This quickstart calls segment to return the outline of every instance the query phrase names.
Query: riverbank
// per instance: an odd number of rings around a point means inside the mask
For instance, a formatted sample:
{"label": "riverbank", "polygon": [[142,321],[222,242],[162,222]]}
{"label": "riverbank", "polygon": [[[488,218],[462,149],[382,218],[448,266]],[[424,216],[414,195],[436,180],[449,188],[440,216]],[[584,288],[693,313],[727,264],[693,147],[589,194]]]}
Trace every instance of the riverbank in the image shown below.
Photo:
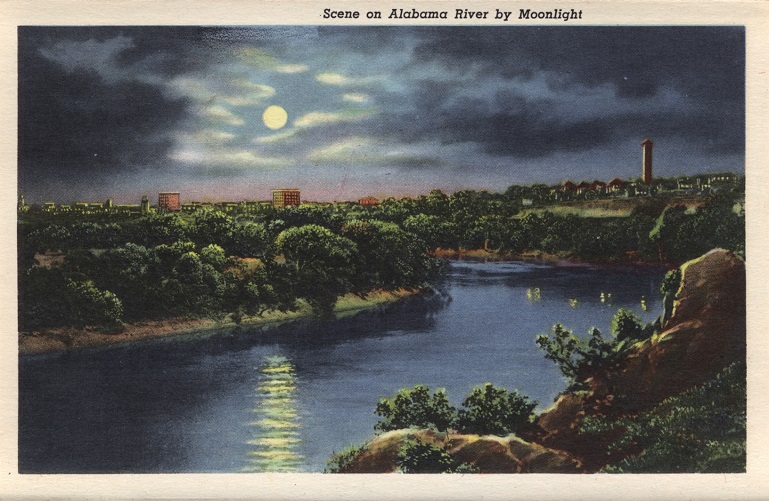
{"label": "riverbank", "polygon": [[629,253],[622,259],[616,259],[600,261],[589,261],[577,258],[572,253],[549,253],[542,251],[527,251],[519,253],[509,253],[483,249],[447,249],[439,248],[432,252],[435,257],[449,260],[483,262],[506,262],[519,261],[566,265],[617,265],[650,266],[675,266],[675,263],[667,263],[644,261],[635,253]]}
{"label": "riverbank", "polygon": [[[305,302],[300,302],[299,309],[290,312],[269,311],[259,316],[245,317],[237,324],[229,318],[223,320],[179,318],[124,324],[119,332],[110,333],[96,327],[76,328],[59,328],[20,333],[18,339],[20,354],[37,354],[86,348],[126,344],[149,339],[179,337],[200,334],[216,335],[216,332],[237,327],[254,327],[275,326],[292,321],[312,318],[314,314],[311,308]],[[335,317],[343,317],[355,314],[360,311],[372,309],[408,299],[424,293],[430,289],[398,289],[393,291],[375,290],[363,297],[353,294],[347,294],[337,301],[334,311]]]}

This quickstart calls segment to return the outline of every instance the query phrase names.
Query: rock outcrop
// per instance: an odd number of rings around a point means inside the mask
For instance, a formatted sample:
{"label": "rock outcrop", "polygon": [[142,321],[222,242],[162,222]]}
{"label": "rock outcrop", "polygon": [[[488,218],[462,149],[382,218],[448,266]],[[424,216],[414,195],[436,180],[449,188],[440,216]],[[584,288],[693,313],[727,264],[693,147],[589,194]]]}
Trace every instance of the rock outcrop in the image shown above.
{"label": "rock outcrop", "polygon": [[[746,356],[746,282],[744,261],[730,252],[718,248],[681,266],[681,284],[674,303],[672,316],[665,323],[662,332],[635,347],[619,365],[617,369],[598,374],[589,381],[588,390],[574,395],[564,395],[547,411],[542,413],[536,423],[540,430],[525,437],[552,448],[566,451],[582,459],[588,469],[594,470],[621,458],[607,458],[595,436],[585,437],[578,433],[579,424],[586,415],[615,417],[633,415],[653,408],[665,399],[708,381],[733,362],[744,361]],[[615,437],[605,436],[602,441],[609,442]]]}
{"label": "rock outcrop", "polygon": [[388,473],[395,472],[397,468],[396,461],[399,451],[407,440],[413,440],[440,447],[444,447],[457,465],[464,463],[473,467],[480,473],[579,473],[584,471],[581,462],[565,453],[527,442],[513,435],[505,437],[439,433],[432,430],[402,429],[383,433],[367,444],[360,453],[342,472],[347,473]]}

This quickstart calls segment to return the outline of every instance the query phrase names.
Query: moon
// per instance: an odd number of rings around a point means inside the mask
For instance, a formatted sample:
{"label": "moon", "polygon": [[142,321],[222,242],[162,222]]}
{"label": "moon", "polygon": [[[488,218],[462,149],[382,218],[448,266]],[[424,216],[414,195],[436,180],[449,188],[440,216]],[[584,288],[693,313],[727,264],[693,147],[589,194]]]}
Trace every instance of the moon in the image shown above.
{"label": "moon", "polygon": [[265,125],[269,128],[275,130],[280,129],[286,125],[288,116],[286,110],[280,106],[272,105],[265,110],[262,117]]}

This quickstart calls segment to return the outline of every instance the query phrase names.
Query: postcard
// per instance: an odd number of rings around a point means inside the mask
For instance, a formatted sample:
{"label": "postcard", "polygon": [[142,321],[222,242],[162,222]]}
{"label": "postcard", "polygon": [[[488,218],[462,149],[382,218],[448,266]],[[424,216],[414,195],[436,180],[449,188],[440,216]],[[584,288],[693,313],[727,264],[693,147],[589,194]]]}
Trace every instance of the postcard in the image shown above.
{"label": "postcard", "polygon": [[763,256],[762,217],[766,54],[760,47],[769,9],[759,3],[648,2],[565,2],[555,5],[502,2],[255,2],[131,4],[46,1],[34,6],[14,1],[3,34],[7,117],[14,117],[3,136],[5,258],[3,483],[12,497],[350,499],[584,498],[758,499],[767,488],[761,451],[766,407],[760,290]]}

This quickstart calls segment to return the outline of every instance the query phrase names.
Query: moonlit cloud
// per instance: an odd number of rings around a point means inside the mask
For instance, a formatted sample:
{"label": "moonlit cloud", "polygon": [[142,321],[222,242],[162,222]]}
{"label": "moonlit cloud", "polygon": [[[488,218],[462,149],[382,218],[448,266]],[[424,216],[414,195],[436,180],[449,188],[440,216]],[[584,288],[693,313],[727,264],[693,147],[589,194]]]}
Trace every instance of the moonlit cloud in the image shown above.
{"label": "moonlit cloud", "polygon": [[350,102],[359,103],[365,103],[370,101],[370,96],[366,94],[360,93],[346,93],[342,95],[343,100]]}
{"label": "moonlit cloud", "polygon": [[253,139],[252,142],[255,144],[260,144],[279,143],[284,142],[293,138],[297,135],[297,129],[293,128],[289,128],[280,132],[272,134],[265,136],[261,136]]}
{"label": "moonlit cloud", "polygon": [[276,71],[279,73],[290,74],[294,74],[303,73],[309,70],[309,66],[302,64],[283,64],[276,67]]}
{"label": "moonlit cloud", "polygon": [[203,116],[214,121],[222,122],[231,125],[239,126],[245,123],[243,119],[227,109],[221,106],[215,106],[217,105],[208,107],[202,109]]}
{"label": "moonlit cloud", "polygon": [[360,109],[350,109],[338,112],[311,112],[306,114],[295,120],[294,124],[296,127],[305,128],[314,127],[359,121],[374,116],[378,111],[372,108],[362,108]]}
{"label": "moonlit cloud", "polygon": [[323,84],[335,86],[353,86],[370,84],[376,82],[381,79],[374,77],[351,77],[335,72],[323,72],[317,74],[315,78],[319,82]]}
{"label": "moonlit cloud", "polygon": [[211,169],[216,168],[223,168],[227,169],[238,168],[273,169],[287,166],[291,163],[289,159],[279,157],[265,156],[250,150],[236,149],[214,149],[209,151],[191,150],[180,150],[174,152],[168,157],[183,164],[205,166]]}

